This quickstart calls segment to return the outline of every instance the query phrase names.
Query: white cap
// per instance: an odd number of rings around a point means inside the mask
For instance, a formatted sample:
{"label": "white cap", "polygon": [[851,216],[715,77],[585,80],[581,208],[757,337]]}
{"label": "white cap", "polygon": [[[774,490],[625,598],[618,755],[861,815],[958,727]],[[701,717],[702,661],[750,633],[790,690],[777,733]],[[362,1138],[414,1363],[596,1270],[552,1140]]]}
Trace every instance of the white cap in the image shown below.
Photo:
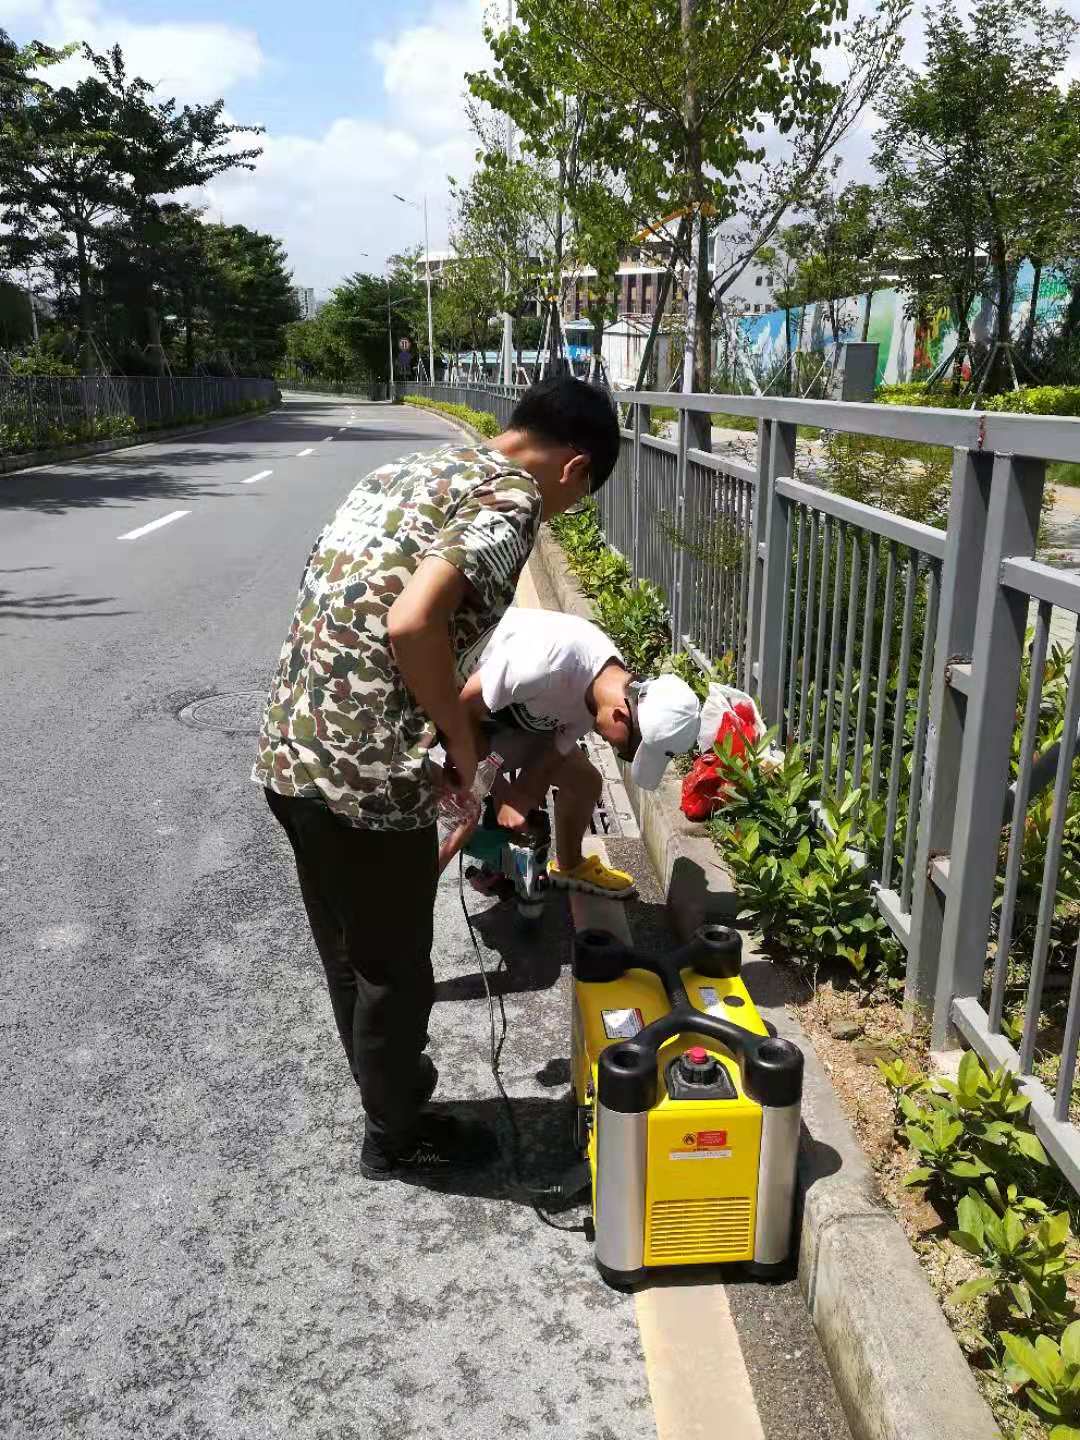
{"label": "white cap", "polygon": [[664,674],[641,685],[637,711],[637,719],[641,740],[632,763],[631,774],[634,783],[644,790],[654,790],[659,785],[670,759],[693,748],[697,744],[700,719],[700,706],[697,698],[688,684],[674,674]]}

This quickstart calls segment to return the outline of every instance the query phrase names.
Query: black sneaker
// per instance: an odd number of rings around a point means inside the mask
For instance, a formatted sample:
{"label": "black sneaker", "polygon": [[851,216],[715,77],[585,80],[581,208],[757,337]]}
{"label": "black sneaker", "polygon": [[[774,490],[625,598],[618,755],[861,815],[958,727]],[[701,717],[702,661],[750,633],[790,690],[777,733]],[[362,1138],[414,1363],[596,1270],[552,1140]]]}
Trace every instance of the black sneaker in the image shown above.
{"label": "black sneaker", "polygon": [[365,1136],[360,1157],[360,1172],[369,1180],[382,1180],[411,1175],[437,1175],[459,1169],[483,1166],[497,1154],[497,1142],[493,1132],[478,1122],[461,1120],[446,1114],[425,1114],[420,1117],[415,1137],[406,1147],[398,1148]]}

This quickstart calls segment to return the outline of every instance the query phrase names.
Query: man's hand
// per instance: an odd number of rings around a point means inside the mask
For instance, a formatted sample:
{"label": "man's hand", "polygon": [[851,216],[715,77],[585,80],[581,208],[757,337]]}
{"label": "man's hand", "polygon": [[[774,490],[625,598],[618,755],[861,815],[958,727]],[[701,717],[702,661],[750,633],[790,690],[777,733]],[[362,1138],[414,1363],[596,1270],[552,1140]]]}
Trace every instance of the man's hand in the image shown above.
{"label": "man's hand", "polygon": [[495,788],[496,816],[499,825],[512,830],[521,831],[528,827],[528,815],[539,803],[535,795],[519,783],[511,783],[500,779]]}

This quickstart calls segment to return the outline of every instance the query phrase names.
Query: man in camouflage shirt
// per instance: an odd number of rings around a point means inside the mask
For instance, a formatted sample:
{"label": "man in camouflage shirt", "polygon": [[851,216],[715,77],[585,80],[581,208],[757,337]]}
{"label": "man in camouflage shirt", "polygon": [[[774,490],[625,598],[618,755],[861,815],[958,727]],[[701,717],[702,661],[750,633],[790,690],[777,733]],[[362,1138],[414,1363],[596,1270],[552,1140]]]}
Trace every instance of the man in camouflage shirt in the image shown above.
{"label": "man in camouflage shirt", "polygon": [[488,1131],[421,1110],[437,1084],[436,1069],[424,1052],[434,987],[430,956],[437,871],[436,790],[428,753],[437,735],[445,746],[452,780],[464,791],[472,785],[481,737],[459,695],[455,660],[496,624],[509,605],[540,524],[600,487],[614,466],[620,440],[614,409],[602,390],[562,377],[534,387],[521,398],[507,430],[486,445],[451,446],[382,467],[359,482],[320,536],[309,558],[291,627],[270,689],[253,776],[291,841],[311,930],[325,968],[336,1024],[368,1117],[360,1168],[370,1179],[485,1160],[495,1148]]}

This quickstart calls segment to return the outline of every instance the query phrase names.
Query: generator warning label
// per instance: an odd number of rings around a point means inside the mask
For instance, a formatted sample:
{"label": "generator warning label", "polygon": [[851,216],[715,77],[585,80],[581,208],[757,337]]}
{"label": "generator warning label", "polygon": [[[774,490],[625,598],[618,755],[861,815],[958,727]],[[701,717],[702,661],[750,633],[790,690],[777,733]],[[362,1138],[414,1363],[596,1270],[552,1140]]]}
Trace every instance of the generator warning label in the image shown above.
{"label": "generator warning label", "polygon": [[669,1152],[670,1160],[695,1160],[726,1159],[731,1157],[733,1151],[727,1146],[728,1134],[727,1130],[704,1130],[685,1133],[682,1138],[682,1148]]}
{"label": "generator warning label", "polygon": [[728,1134],[726,1130],[706,1130],[695,1132],[687,1132],[683,1137],[683,1146],[688,1149],[713,1149],[724,1148],[727,1144]]}
{"label": "generator warning label", "polygon": [[641,1010],[637,1008],[627,1008],[623,1009],[606,1009],[601,1012],[606,1035],[610,1039],[628,1039],[637,1035],[645,1027]]}

